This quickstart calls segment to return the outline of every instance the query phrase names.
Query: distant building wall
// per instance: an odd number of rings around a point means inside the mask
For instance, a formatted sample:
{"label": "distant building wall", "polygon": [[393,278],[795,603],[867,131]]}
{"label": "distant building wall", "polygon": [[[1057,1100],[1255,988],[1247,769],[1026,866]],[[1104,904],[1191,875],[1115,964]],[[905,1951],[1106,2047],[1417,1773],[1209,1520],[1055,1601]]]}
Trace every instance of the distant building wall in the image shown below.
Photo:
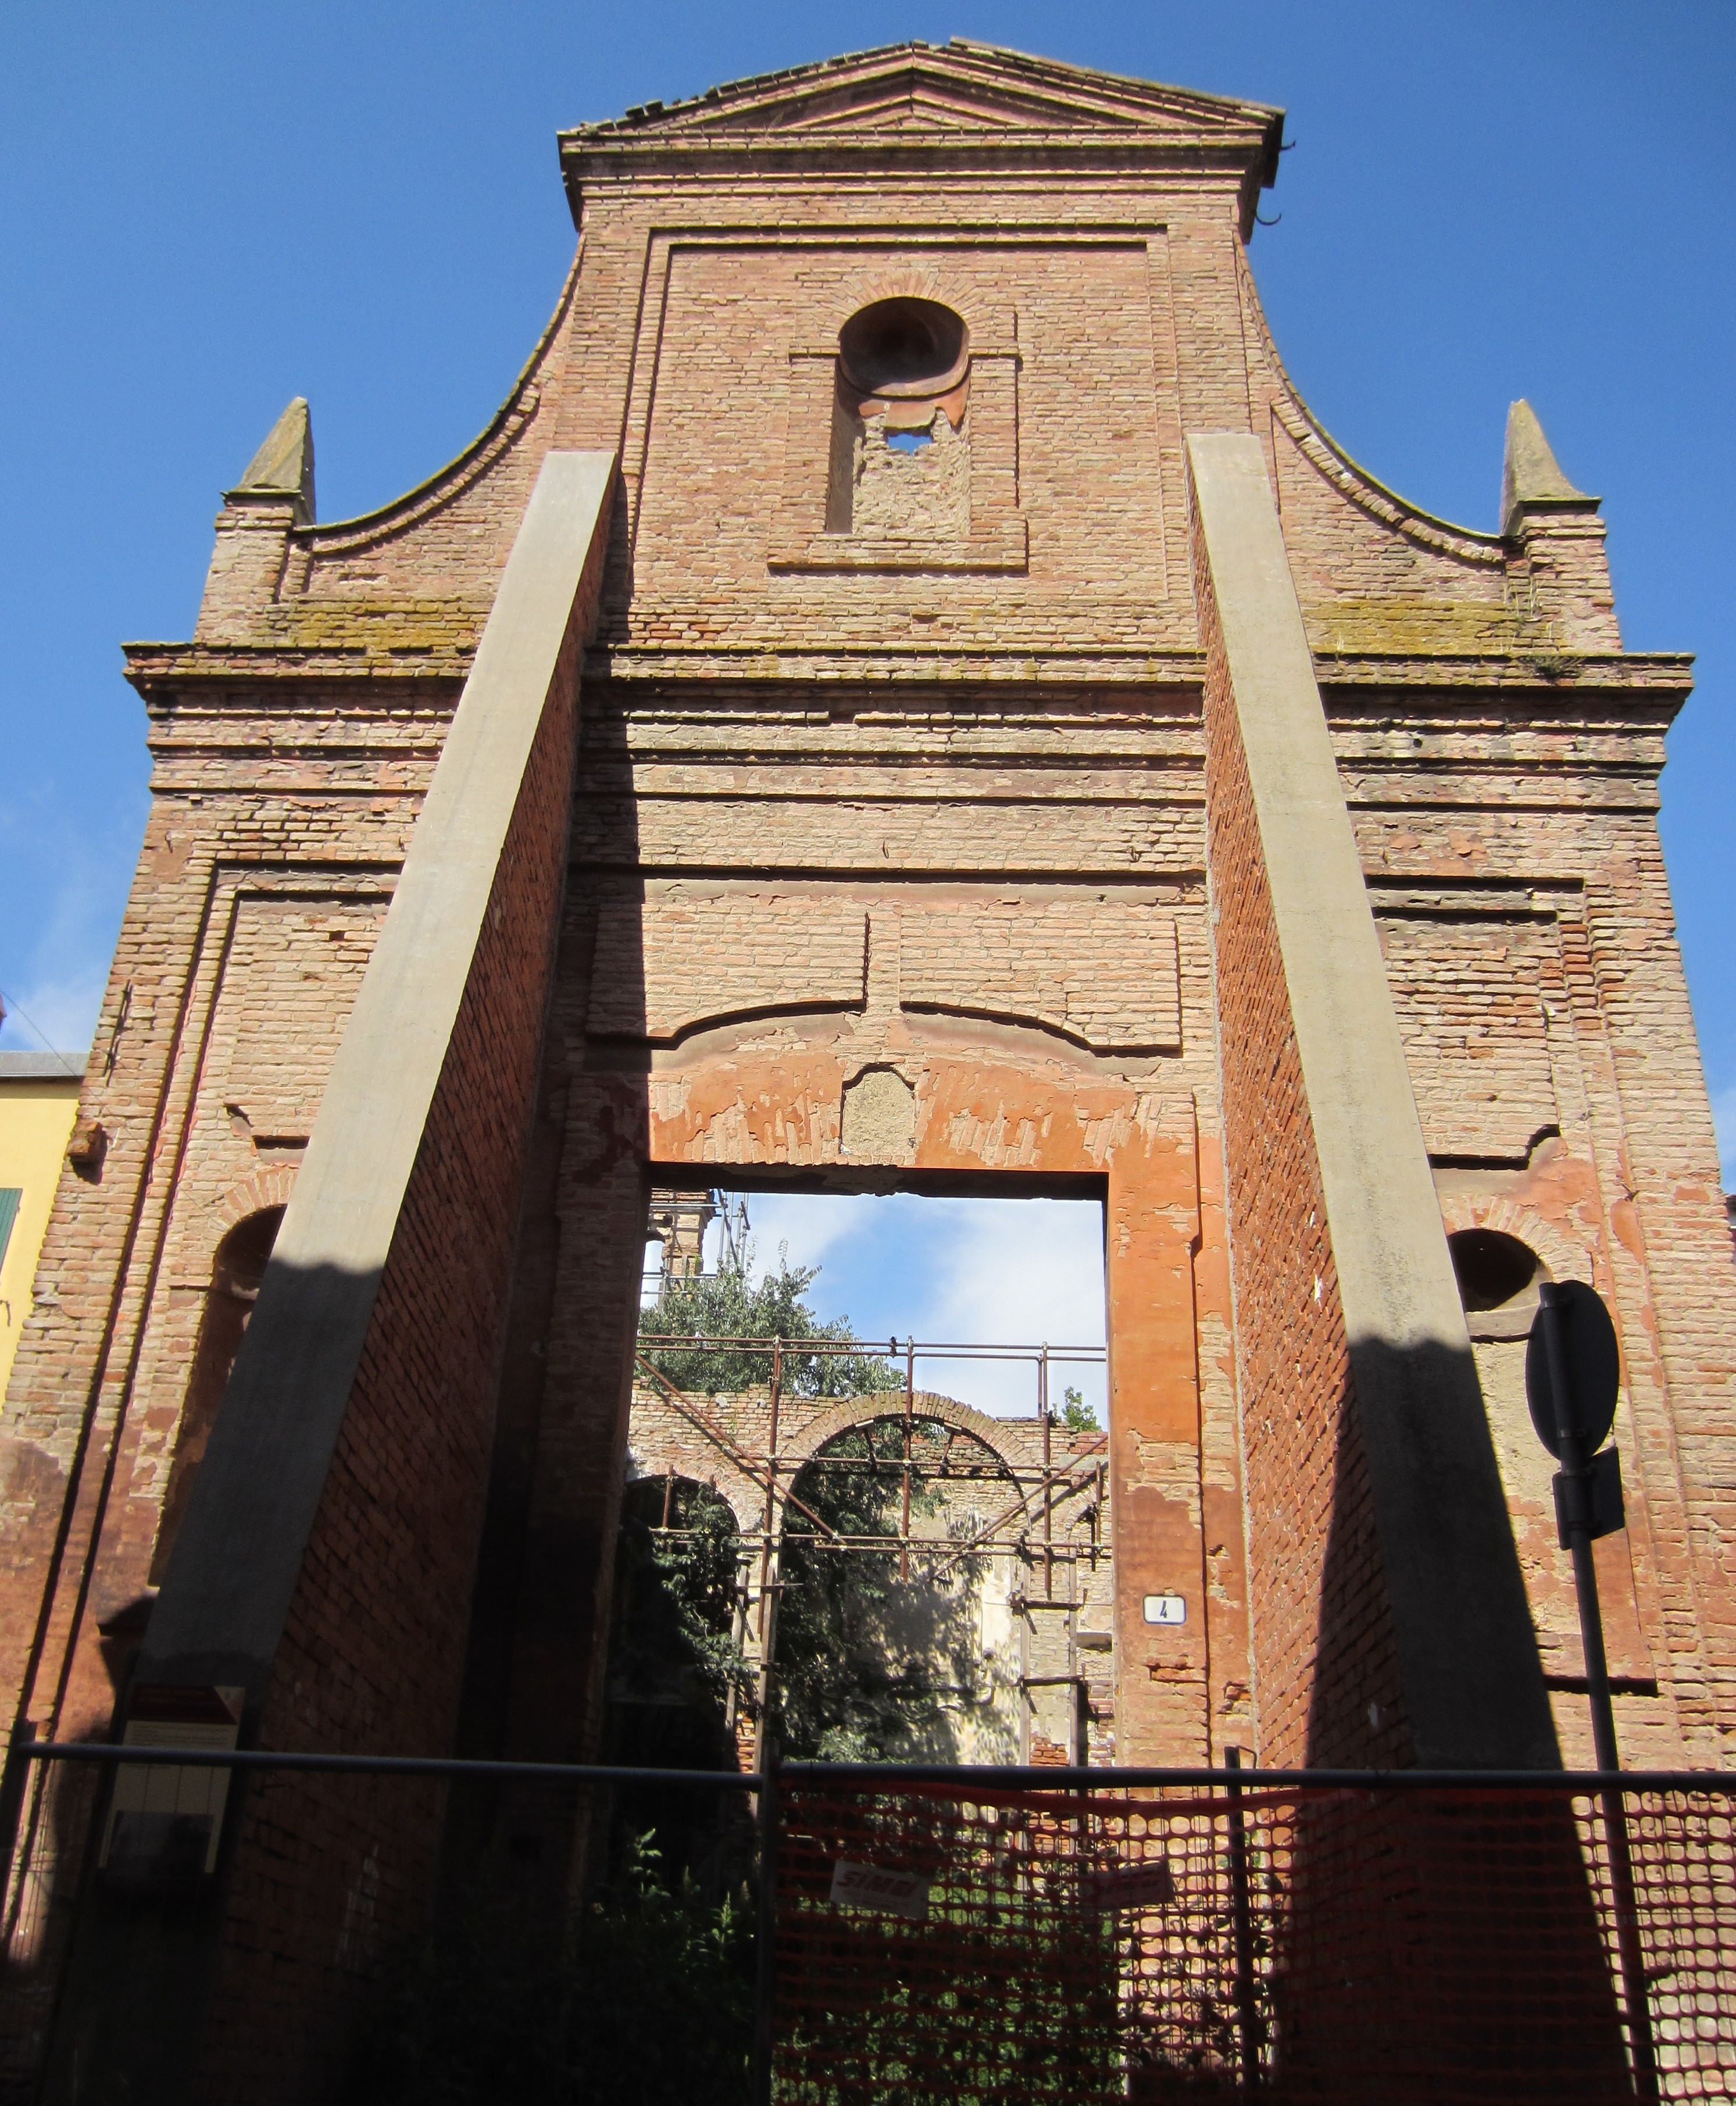
{"label": "distant building wall", "polygon": [[[1008,1474],[1003,1479],[942,1485],[935,1508],[913,1517],[913,1537],[953,1544],[982,1534],[982,1571],[974,1583],[994,1727],[976,1731],[957,1760],[1115,1760],[1115,1570],[1106,1437],[1100,1432],[1070,1432],[1059,1423],[1026,1418],[992,1418],[948,1398],[918,1390],[911,1399],[912,1417],[958,1430],[995,1459]],[[674,1478],[714,1488],[733,1508],[743,1539],[742,1642],[751,1669],[762,1662],[765,1588],[776,1584],[783,1534],[803,1470],[850,1429],[899,1418],[905,1409],[903,1391],[850,1399],[780,1398],[774,1470],[769,1389],[673,1400],[655,1384],[640,1380],[634,1388],[626,1461],[628,1481]],[[913,1586],[923,1587],[926,1551],[914,1549]]]}
{"label": "distant building wall", "polygon": [[3,1395],[25,1323],[29,1315],[37,1264],[61,1176],[66,1170],[66,1150],[76,1117],[84,1061],[82,1055],[0,1053],[0,1395]]}

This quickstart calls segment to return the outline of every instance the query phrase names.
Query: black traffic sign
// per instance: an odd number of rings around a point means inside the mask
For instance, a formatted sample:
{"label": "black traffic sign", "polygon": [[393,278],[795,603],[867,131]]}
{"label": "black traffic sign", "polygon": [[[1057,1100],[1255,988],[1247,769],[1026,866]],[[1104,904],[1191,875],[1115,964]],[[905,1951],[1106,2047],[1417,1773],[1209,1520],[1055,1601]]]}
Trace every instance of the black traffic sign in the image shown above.
{"label": "black traffic sign", "polygon": [[[1619,1385],[1619,1350],[1614,1327],[1604,1300],[1586,1284],[1569,1279],[1555,1289],[1568,1373],[1568,1400],[1579,1423],[1570,1429],[1584,1441],[1587,1455],[1600,1448],[1613,1426]],[[1560,1460],[1562,1449],[1544,1331],[1545,1312],[1540,1309],[1532,1324],[1526,1357],[1526,1391],[1532,1420],[1539,1438],[1550,1454]]]}

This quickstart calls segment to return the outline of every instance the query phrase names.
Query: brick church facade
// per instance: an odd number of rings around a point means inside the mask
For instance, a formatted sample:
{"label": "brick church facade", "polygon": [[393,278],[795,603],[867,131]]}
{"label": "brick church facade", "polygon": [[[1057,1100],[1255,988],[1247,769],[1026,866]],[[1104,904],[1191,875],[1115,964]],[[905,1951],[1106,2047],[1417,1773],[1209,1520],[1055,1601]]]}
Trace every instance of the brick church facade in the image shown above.
{"label": "brick church facade", "polygon": [[[375,514],[319,523],[306,405],[292,406],[224,506],[195,638],[128,647],[155,761],[151,812],[0,1432],[0,1699],[42,1737],[109,1737],[137,1687],[232,1692],[244,1745],[584,1760],[594,1751],[647,1207],[652,1185],[1093,1196],[1106,1209],[1118,1760],[1538,1767],[1589,1757],[1577,1622],[1518,1370],[1538,1278],[1593,1281],[1619,1326],[1628,1529],[1598,1546],[1626,1759],[1716,1767],[1736,1727],[1736,1279],[1656,821],[1665,732],[1691,686],[1686,657],[1623,650],[1598,514],[1516,404],[1496,532],[1434,520],[1349,461],[1290,386],[1260,312],[1247,253],[1282,113],[958,43],[901,47],[742,83],[563,137],[578,250],[552,320],[498,417],[461,457]],[[70,1792],[56,1835],[26,1795],[8,1899],[11,2085],[71,2099],[78,2058],[144,2097],[323,2097],[346,1985],[425,1914],[442,1861],[508,1833],[528,1905],[558,1910],[581,1871],[583,1821],[559,1795],[508,1791],[473,1819],[433,1789],[288,1777],[237,1792],[209,1891],[170,1933],[79,1896],[89,1848]],[[186,2015],[146,2068],[140,2011]],[[1182,1597],[1185,1622],[1146,1623],[1147,1596]]]}

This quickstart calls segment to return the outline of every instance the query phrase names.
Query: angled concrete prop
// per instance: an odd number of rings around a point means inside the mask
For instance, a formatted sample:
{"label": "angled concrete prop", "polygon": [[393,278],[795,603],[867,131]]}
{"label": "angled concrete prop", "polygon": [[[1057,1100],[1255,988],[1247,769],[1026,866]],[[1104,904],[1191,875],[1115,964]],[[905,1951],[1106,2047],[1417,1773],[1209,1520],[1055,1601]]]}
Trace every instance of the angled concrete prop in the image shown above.
{"label": "angled concrete prop", "polygon": [[1252,793],[1321,1179],[1406,1701],[1420,1765],[1554,1767],[1559,1760],[1522,1577],[1383,958],[1259,442],[1248,434],[1205,434],[1188,440],[1191,480]]}
{"label": "angled concrete prop", "polygon": [[469,975],[505,842],[591,558],[607,535],[613,455],[577,452],[547,457],[522,522],[325,1092],[318,1118],[150,1625],[140,1674],[146,1678],[244,1682],[257,1695],[274,1657],[370,1326],[379,1285]]}

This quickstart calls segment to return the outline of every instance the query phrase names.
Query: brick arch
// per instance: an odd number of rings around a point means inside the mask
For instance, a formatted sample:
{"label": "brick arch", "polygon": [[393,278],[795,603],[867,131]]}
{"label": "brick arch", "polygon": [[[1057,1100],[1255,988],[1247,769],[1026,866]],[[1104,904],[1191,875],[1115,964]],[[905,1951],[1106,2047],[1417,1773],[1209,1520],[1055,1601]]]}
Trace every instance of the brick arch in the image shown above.
{"label": "brick arch", "polygon": [[840,286],[832,302],[828,329],[834,336],[852,316],[864,308],[886,299],[902,298],[931,301],[963,317],[974,342],[978,326],[962,293],[956,288],[949,289],[935,270],[919,266],[905,266],[864,275]]}
{"label": "brick arch", "polygon": [[[742,1533],[759,1526],[763,1517],[765,1497],[764,1481],[747,1475],[721,1453],[715,1455],[706,1475],[677,1468],[671,1472],[648,1467],[634,1455],[630,1444],[630,1465],[635,1460],[641,1473],[629,1482],[661,1481],[667,1475],[673,1475],[678,1482],[698,1485],[712,1491],[728,1503]],[[657,1394],[654,1389],[643,1392],[656,1399]]]}
{"label": "brick arch", "polygon": [[249,1216],[274,1207],[286,1206],[294,1185],[299,1163],[265,1165],[229,1188],[216,1203],[213,1211],[220,1224],[219,1238]]}
{"label": "brick arch", "polygon": [[[905,1391],[898,1389],[845,1400],[807,1423],[788,1451],[796,1471],[813,1459],[828,1442],[853,1429],[885,1418],[903,1417],[905,1407]],[[1012,1476],[1015,1467],[1002,1446],[997,1422],[967,1405],[925,1390],[914,1392],[913,1410],[916,1416],[943,1423],[971,1435],[989,1450]]]}
{"label": "brick arch", "polygon": [[666,1476],[672,1476],[676,1484],[710,1491],[729,1508],[740,1535],[758,1528],[763,1517],[764,1493],[760,1486],[733,1468],[708,1478],[684,1472],[649,1472],[630,1482],[661,1484]]}
{"label": "brick arch", "polygon": [[1501,1194],[1488,1195],[1453,1195],[1442,1200],[1442,1220],[1448,1234],[1481,1227],[1507,1234],[1522,1242],[1538,1255],[1554,1279],[1578,1279],[1591,1283],[1595,1272],[1595,1254],[1591,1248],[1531,1208]]}

